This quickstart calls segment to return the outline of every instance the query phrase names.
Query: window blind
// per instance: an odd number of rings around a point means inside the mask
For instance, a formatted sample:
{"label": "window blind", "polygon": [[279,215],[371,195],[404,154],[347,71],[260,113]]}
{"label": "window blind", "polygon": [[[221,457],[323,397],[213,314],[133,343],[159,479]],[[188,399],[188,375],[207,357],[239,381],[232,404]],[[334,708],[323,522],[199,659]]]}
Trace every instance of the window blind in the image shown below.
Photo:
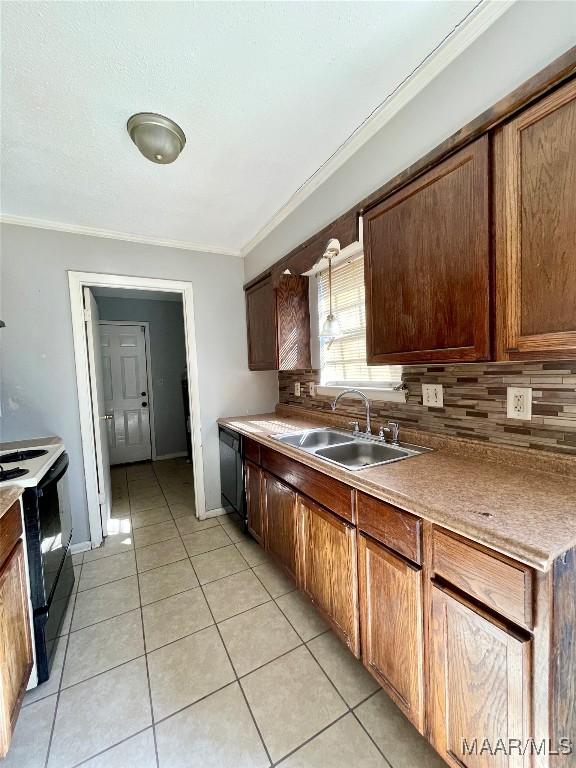
{"label": "window blind", "polygon": [[[384,365],[368,366],[366,362],[366,329],[364,275],[364,259],[362,255],[332,267],[332,309],[340,324],[342,336],[332,340],[320,338],[321,376],[321,383],[325,385],[368,386],[387,388],[395,386],[401,382],[402,367]],[[328,269],[318,274],[318,302],[319,324],[320,330],[329,311]]]}

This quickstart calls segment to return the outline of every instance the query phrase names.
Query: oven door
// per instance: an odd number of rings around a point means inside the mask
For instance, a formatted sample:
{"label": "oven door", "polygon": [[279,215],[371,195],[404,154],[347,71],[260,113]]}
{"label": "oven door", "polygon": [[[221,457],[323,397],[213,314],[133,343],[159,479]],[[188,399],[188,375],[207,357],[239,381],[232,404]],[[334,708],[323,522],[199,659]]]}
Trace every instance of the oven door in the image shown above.
{"label": "oven door", "polygon": [[44,586],[44,603],[49,604],[52,598],[54,590],[68,550],[72,534],[72,521],[66,474],[69,463],[68,453],[63,453],[42,479],[36,489],[37,497],[41,555]]}

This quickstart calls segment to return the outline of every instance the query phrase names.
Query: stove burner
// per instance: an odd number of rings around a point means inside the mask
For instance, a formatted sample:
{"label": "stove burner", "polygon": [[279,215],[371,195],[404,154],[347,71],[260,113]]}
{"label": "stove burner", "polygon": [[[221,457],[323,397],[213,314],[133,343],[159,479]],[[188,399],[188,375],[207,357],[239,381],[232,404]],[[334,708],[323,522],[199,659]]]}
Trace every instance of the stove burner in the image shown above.
{"label": "stove burner", "polygon": [[42,449],[32,449],[28,450],[19,450],[0,455],[0,464],[5,464],[19,462],[36,458],[46,455],[49,451]]}
{"label": "stove burner", "polygon": [[4,470],[0,466],[0,482],[12,480],[23,476],[29,473],[29,469],[16,468],[12,469]]}

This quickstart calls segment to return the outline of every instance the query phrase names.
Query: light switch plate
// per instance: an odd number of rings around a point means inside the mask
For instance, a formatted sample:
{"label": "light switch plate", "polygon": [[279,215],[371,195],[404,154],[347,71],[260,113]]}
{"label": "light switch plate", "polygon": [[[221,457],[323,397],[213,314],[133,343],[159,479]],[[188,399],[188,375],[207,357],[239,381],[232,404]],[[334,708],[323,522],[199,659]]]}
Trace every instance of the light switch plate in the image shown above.
{"label": "light switch plate", "polygon": [[435,407],[439,408],[443,407],[443,385],[439,384],[423,384],[422,387],[423,405],[429,407]]}
{"label": "light switch plate", "polygon": [[295,382],[294,385],[294,394],[297,398],[298,397],[301,395],[301,386],[300,382]]}
{"label": "light switch plate", "polygon": [[528,387],[507,387],[507,418],[523,420],[531,420],[532,416],[532,388]]}

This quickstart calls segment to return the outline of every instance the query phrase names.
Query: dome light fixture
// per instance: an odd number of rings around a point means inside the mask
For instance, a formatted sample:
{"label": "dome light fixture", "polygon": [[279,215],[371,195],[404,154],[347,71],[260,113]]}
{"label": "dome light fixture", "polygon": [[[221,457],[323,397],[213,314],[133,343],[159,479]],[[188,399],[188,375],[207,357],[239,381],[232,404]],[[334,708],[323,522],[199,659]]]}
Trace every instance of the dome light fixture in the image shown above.
{"label": "dome light fixture", "polygon": [[181,128],[172,120],[159,114],[151,113],[138,113],[131,116],[127,123],[127,130],[132,140],[142,154],[151,161],[160,164],[168,164],[174,162],[180,154],[186,143],[185,135]]}

